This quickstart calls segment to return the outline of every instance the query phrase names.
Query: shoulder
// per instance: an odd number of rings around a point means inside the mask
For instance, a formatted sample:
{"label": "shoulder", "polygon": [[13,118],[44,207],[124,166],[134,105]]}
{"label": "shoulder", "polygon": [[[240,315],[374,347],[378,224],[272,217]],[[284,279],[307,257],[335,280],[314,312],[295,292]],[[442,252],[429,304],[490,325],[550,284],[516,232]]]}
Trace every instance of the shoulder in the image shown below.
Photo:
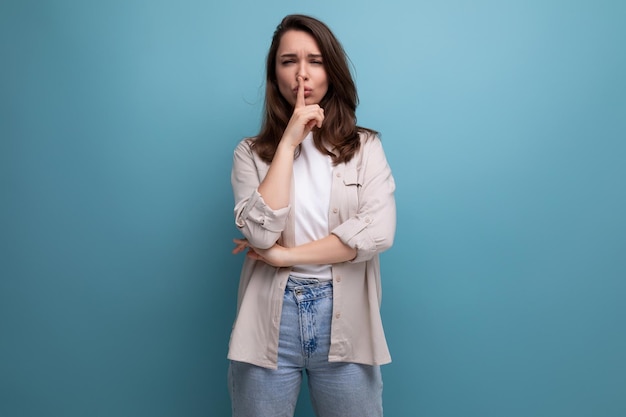
{"label": "shoulder", "polygon": [[360,141],[361,146],[369,146],[377,144],[380,144],[380,135],[377,131],[367,128],[362,127],[358,127],[358,130]]}
{"label": "shoulder", "polygon": [[256,137],[245,137],[238,142],[235,148],[235,152],[240,151],[251,151],[253,147],[253,144],[256,139]]}
{"label": "shoulder", "polygon": [[238,169],[243,166],[254,166],[257,171],[267,171],[269,164],[260,157],[255,149],[255,143],[256,137],[249,137],[241,140],[235,147],[233,155],[233,161],[234,167]]}
{"label": "shoulder", "polygon": [[379,132],[369,129],[363,128],[359,128],[360,146],[358,153],[362,155],[366,155],[372,152],[377,152],[382,151],[382,144]]}
{"label": "shoulder", "polygon": [[354,163],[357,169],[370,172],[380,172],[388,170],[389,166],[380,136],[379,132],[368,129],[359,129],[360,141],[360,147],[356,154],[355,153]]}
{"label": "shoulder", "polygon": [[239,157],[239,158],[243,157],[248,158],[255,158],[256,153],[254,150],[254,142],[257,137],[247,137],[240,140],[235,147],[234,154],[235,158]]}

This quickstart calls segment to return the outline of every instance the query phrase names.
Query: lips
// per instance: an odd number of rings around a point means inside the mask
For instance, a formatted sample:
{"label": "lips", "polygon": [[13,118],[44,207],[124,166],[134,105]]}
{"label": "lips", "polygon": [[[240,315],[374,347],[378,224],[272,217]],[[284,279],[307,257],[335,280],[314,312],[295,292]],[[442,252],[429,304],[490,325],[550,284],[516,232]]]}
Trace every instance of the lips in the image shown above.
{"label": "lips", "polygon": [[[305,98],[309,98],[312,94],[312,92],[313,90],[309,88],[305,88],[304,91],[304,96]],[[297,98],[298,93],[298,89],[295,89],[294,92],[294,94]]]}

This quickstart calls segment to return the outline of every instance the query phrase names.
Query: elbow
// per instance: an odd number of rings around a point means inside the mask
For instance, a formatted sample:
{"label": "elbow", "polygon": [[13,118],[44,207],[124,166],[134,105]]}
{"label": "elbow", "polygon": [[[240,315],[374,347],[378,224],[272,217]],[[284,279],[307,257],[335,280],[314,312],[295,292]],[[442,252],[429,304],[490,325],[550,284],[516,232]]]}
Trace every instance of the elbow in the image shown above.
{"label": "elbow", "polygon": [[393,246],[395,235],[396,234],[389,234],[391,235],[385,237],[380,241],[378,242],[377,246],[377,250],[379,253],[385,251],[389,249]]}
{"label": "elbow", "polygon": [[[357,251],[356,257],[349,262],[353,263],[369,261],[392,246],[394,239],[394,233],[373,238],[365,234],[361,236],[361,240],[356,240],[352,242],[351,246],[355,248]],[[368,237],[367,238],[363,240],[364,237]]]}
{"label": "elbow", "polygon": [[249,244],[254,248],[261,249],[268,249],[275,245],[278,240],[277,236],[276,238],[268,239],[248,239]]}
{"label": "elbow", "polygon": [[279,232],[272,232],[265,230],[261,229],[253,231],[249,227],[238,228],[243,235],[248,241],[249,245],[254,248],[263,249],[268,249],[272,247],[279,240],[281,233]]}
{"label": "elbow", "polygon": [[393,211],[386,217],[387,221],[384,227],[380,229],[382,232],[380,235],[380,241],[376,243],[378,243],[379,252],[383,252],[389,249],[393,246],[396,232],[396,225],[395,204],[393,204]]}

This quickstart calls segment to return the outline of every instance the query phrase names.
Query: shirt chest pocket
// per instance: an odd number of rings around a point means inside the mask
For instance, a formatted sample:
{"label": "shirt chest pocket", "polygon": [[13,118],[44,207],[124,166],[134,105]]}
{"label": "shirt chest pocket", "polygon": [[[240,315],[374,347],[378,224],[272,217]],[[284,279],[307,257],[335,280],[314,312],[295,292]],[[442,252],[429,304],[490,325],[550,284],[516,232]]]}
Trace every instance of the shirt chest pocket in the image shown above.
{"label": "shirt chest pocket", "polygon": [[353,217],[357,214],[359,207],[359,196],[362,184],[358,177],[358,171],[354,168],[349,168],[344,171],[343,180],[344,189],[345,193],[344,208],[347,212],[347,218]]}

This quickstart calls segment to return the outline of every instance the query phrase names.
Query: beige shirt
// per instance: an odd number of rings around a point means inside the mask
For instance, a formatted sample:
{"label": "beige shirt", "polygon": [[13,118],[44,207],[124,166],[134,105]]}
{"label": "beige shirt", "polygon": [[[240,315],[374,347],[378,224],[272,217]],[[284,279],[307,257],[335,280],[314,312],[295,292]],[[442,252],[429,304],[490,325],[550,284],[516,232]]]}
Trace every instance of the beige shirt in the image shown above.
{"label": "beige shirt", "polygon": [[[381,365],[391,362],[380,315],[381,289],[379,254],[392,246],[396,227],[395,184],[379,138],[365,133],[361,135],[361,148],[350,161],[334,166],[329,213],[329,231],[350,247],[357,249],[357,255],[353,260],[332,265],[333,291],[333,314],[331,328],[331,345],[328,359],[332,362],[351,362],[372,365]],[[231,335],[228,358],[272,369],[277,368],[278,343],[283,294],[291,268],[279,268],[246,257],[241,271],[238,295],[237,314]],[[293,214],[290,206],[277,210],[270,209],[257,191],[269,168],[250,147],[250,141],[245,139],[235,148],[231,178],[235,200],[235,224],[253,247],[268,248],[277,242],[286,247],[293,247],[295,243]]]}

